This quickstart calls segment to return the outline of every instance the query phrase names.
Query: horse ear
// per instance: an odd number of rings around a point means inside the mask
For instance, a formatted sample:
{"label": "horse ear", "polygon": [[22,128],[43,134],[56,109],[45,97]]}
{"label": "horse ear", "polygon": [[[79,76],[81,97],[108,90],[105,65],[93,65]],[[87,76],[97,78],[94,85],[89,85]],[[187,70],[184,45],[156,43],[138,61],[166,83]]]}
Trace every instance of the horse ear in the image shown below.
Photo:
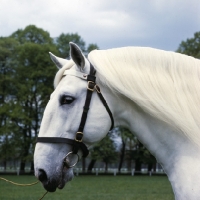
{"label": "horse ear", "polygon": [[64,65],[68,63],[68,60],[61,58],[57,57],[53,54],[50,52],[49,52],[51,59],[56,65],[58,68],[59,69],[61,69]]}
{"label": "horse ear", "polygon": [[81,70],[83,70],[85,65],[85,61],[86,59],[81,50],[77,45],[72,42],[69,43],[70,47],[70,54],[72,59],[75,63],[80,69]]}

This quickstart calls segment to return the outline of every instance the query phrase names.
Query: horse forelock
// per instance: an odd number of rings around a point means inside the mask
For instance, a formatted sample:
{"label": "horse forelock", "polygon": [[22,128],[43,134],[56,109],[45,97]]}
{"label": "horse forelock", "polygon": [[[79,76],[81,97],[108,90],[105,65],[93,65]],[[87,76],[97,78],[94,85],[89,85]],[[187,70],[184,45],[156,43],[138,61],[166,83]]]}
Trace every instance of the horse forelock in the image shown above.
{"label": "horse forelock", "polygon": [[96,50],[91,52],[88,57],[90,61],[95,67],[97,71],[99,81],[115,92],[117,91],[121,94],[127,97],[136,103],[147,112],[157,118],[170,124],[188,137],[192,141],[199,145],[200,145],[200,120],[199,116],[200,94],[200,61],[192,57],[191,57],[177,53],[142,47],[127,47],[123,48],[106,50]]}
{"label": "horse forelock", "polygon": [[63,76],[64,71],[71,68],[74,64],[75,63],[71,60],[69,60],[69,62],[60,69],[59,70],[56,74],[55,78],[54,79],[54,87],[55,89],[61,80]]}

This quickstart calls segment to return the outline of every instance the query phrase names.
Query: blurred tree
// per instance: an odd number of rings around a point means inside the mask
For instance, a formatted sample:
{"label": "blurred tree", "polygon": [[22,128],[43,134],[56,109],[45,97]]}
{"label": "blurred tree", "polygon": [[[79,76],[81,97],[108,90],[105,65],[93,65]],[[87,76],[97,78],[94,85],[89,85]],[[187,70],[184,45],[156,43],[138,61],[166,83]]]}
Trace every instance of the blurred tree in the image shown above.
{"label": "blurred tree", "polygon": [[151,154],[138,140],[134,135],[134,134],[129,131],[128,129],[121,127],[117,127],[116,126],[115,131],[121,139],[121,146],[119,163],[118,170],[119,174],[121,171],[121,170],[124,160],[126,160],[128,172],[129,171],[131,170],[131,161],[134,161],[135,163],[135,170],[140,172],[141,170],[142,164],[147,164],[151,172],[152,167],[156,164],[156,162],[155,158]]}
{"label": "blurred tree", "polygon": [[16,52],[15,51],[16,46],[18,46],[18,42],[11,38],[7,37],[0,37],[0,128],[0,157],[3,162],[4,166],[4,170],[6,170],[6,166],[7,160],[17,155],[13,152],[15,152],[16,148],[11,141],[13,137],[13,129],[11,121],[11,116],[10,116],[12,108],[14,103],[13,98],[13,96],[15,92],[13,87],[15,83],[14,84],[13,78],[15,74],[15,69],[14,71],[13,67],[15,63],[13,56]]}
{"label": "blurred tree", "polygon": [[191,56],[195,57],[196,58],[200,59],[200,32],[196,32],[195,34],[194,32],[194,37],[186,40],[187,41],[182,41],[177,50],[177,52]]}
{"label": "blurred tree", "polygon": [[62,57],[63,58],[67,58],[68,60],[70,56],[69,53],[70,51],[69,42],[73,42],[77,44],[84,53],[85,51],[85,43],[83,39],[76,33],[70,33],[72,34],[67,33],[67,34],[62,33],[59,37],[55,39],[55,44],[57,47],[60,54],[58,55]]}
{"label": "blurred tree", "polygon": [[[14,39],[7,37],[3,38],[2,36],[0,39],[0,105],[3,106],[3,104],[7,102],[9,97],[14,93],[12,85],[13,84],[12,79],[15,73],[13,67],[15,63],[13,62],[15,62],[13,58],[14,54],[16,54],[16,52],[15,50],[18,45],[17,41],[14,40]],[[0,116],[1,118],[2,116],[2,115]]]}
{"label": "blurred tree", "polygon": [[45,106],[48,102],[50,93],[53,91],[53,80],[56,70],[47,53],[49,51],[54,52],[56,51],[54,47],[49,45],[42,45],[31,43],[26,43],[18,48],[16,75],[15,77],[17,94],[16,93],[16,98],[18,103],[15,106],[16,112],[13,112],[13,117],[12,119],[17,125],[20,128],[18,133],[23,135],[20,146],[23,147],[20,154],[22,159],[21,166],[21,170],[23,171],[25,166],[25,162],[29,153],[33,153],[33,149],[31,152],[29,147],[32,147],[40,127],[40,123]]}
{"label": "blurred tree", "polygon": [[73,42],[78,45],[85,55],[86,55],[91,51],[95,49],[99,49],[100,48],[96,45],[98,44],[89,44],[87,48],[86,49],[86,45],[84,41],[81,37],[81,36],[76,33],[70,33],[72,34],[67,33],[67,34],[62,33],[59,37],[54,40],[54,42],[57,47],[60,54],[59,55],[60,57],[69,59],[70,58],[70,54],[69,56],[70,51],[69,42]]}
{"label": "blurred tree", "polygon": [[34,25],[30,25],[26,27],[24,28],[26,29],[19,29],[12,34],[11,37],[16,39],[16,40],[20,42],[20,44],[23,44],[28,42],[38,44],[53,44],[53,40],[48,32],[43,30],[44,29],[39,28]]}
{"label": "blurred tree", "polygon": [[105,172],[109,171],[108,170],[108,164],[113,162],[116,161],[117,157],[117,154],[115,145],[112,139],[108,136],[105,137],[105,138],[100,141],[100,142],[95,145],[91,151],[91,157],[93,161],[98,160],[103,161],[105,164]]}
{"label": "blurred tree", "polygon": [[89,44],[87,48],[87,53],[91,52],[93,50],[99,50],[99,46],[98,48],[97,44]]}
{"label": "blurred tree", "polygon": [[14,58],[16,61],[15,69],[16,73],[14,79],[15,83],[16,95],[15,93],[16,102],[12,112],[12,120],[18,128],[18,132],[16,133],[20,139],[18,142],[18,146],[23,147],[19,149],[19,154],[21,159],[20,170],[22,172],[24,172],[25,166],[27,159],[34,160],[28,154],[33,154],[34,142],[40,127],[40,123],[45,106],[53,89],[53,79],[57,70],[51,61],[47,52],[51,51],[58,54],[57,50],[54,44],[51,42],[52,40],[47,32],[34,26],[28,26],[23,30],[19,30],[11,35],[21,44],[16,48],[17,53]]}
{"label": "blurred tree", "polygon": [[140,173],[141,172],[142,164],[147,164],[148,166],[148,171],[152,171],[150,170],[155,169],[156,161],[155,157],[148,151],[140,141],[135,138],[135,144],[133,149],[131,149],[127,150],[126,154],[129,160],[131,159],[135,161],[135,171]]}
{"label": "blurred tree", "polygon": [[[117,129],[118,134],[121,138],[122,145],[120,153],[120,159],[118,169],[119,174],[121,171],[122,165],[125,157],[126,147],[127,145],[129,149],[132,149],[134,144],[135,138],[135,136],[127,129],[122,127],[118,127]],[[129,164],[128,163],[128,168],[130,168],[131,159],[127,159]]]}

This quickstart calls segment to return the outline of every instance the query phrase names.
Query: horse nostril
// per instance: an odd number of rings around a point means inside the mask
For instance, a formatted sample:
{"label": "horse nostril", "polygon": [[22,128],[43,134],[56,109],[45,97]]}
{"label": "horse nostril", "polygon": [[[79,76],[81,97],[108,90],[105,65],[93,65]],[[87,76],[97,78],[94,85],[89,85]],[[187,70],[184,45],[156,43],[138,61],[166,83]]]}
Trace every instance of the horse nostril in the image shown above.
{"label": "horse nostril", "polygon": [[43,169],[39,169],[38,173],[38,177],[39,181],[43,182],[47,180],[47,177],[46,173]]}

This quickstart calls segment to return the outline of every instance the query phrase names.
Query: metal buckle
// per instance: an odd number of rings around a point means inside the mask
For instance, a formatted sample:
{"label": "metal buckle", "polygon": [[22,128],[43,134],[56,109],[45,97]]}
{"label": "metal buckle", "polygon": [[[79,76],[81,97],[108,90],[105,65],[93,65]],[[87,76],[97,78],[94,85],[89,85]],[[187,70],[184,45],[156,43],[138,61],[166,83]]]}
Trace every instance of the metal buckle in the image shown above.
{"label": "metal buckle", "polygon": [[[91,91],[94,91],[95,85],[96,84],[92,81],[88,81],[88,84],[87,89]],[[92,84],[93,87],[91,89],[90,85],[92,82],[93,86]]]}
{"label": "metal buckle", "polygon": [[75,140],[75,141],[80,142],[82,142],[82,138],[81,139],[81,140],[76,139],[77,138],[77,134],[82,134],[82,136],[83,138],[83,132],[77,132],[76,135]]}

